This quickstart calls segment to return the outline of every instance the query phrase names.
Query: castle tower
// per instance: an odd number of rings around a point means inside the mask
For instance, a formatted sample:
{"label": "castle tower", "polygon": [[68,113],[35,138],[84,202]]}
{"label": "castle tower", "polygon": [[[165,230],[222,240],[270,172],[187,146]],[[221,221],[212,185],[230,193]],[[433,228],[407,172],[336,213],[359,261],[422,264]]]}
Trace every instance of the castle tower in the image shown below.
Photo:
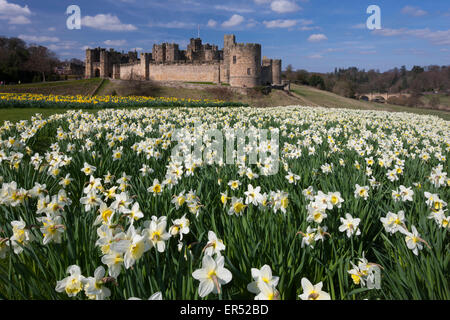
{"label": "castle tower", "polygon": [[261,77],[262,85],[269,85],[273,83],[272,69],[273,67],[273,61],[272,59],[268,59],[265,55],[262,60],[262,64]]}
{"label": "castle tower", "polygon": [[153,47],[152,56],[156,63],[164,63],[166,58],[166,43],[164,43],[160,45],[154,44]]}
{"label": "castle tower", "polygon": [[235,44],[230,50],[230,85],[240,87],[255,87],[261,84],[261,44]]}
{"label": "castle tower", "polygon": [[93,68],[94,56],[94,51],[90,49],[86,49],[86,54],[85,69],[85,74],[86,78],[93,78],[94,76]]}
{"label": "castle tower", "polygon": [[278,85],[282,83],[282,65],[281,60],[273,60],[272,63],[272,83]]}
{"label": "castle tower", "polygon": [[104,49],[102,49],[100,53],[100,76],[101,78],[105,78],[110,76],[109,65],[109,59],[108,52]]}
{"label": "castle tower", "polygon": [[145,80],[149,80],[150,78],[150,66],[151,54],[149,53],[143,53],[142,52],[140,61],[141,65],[141,70],[142,74],[141,75],[144,81]]}
{"label": "castle tower", "polygon": [[114,64],[113,67],[113,78],[116,79],[120,79],[120,64]]}
{"label": "castle tower", "polygon": [[179,59],[179,45],[177,44],[166,44],[165,57],[165,61],[167,62],[171,62],[178,61]]}
{"label": "castle tower", "polygon": [[230,62],[231,60],[230,55],[231,49],[235,46],[236,42],[235,39],[235,35],[224,35],[224,39],[223,60],[223,66],[221,74],[221,82],[228,83],[230,83]]}

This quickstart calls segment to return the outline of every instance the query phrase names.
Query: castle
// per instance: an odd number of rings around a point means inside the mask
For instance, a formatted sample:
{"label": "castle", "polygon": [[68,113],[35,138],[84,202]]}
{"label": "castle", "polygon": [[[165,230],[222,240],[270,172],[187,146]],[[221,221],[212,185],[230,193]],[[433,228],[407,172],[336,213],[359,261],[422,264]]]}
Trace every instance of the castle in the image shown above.
{"label": "castle", "polygon": [[86,69],[85,74],[86,78],[93,78],[97,77],[130,80],[173,81],[196,82],[207,82],[228,84],[233,87],[254,87],[262,85],[281,85],[281,60],[275,60],[261,57],[261,44],[250,44],[236,43],[235,35],[224,35],[224,50],[219,50],[217,45],[203,44],[200,38],[191,39],[186,50],[180,50],[178,44],[165,43],[153,46],[152,53],[141,53],[140,60],[136,52],[128,52],[127,54],[101,48],[91,49],[86,49]]}

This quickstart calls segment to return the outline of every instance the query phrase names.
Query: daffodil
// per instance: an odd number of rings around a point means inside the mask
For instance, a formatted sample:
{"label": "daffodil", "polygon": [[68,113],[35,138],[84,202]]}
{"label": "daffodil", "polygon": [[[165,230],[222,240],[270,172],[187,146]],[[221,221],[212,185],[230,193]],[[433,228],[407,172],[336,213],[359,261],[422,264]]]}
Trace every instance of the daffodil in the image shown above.
{"label": "daffodil", "polygon": [[362,233],[358,227],[360,222],[360,218],[354,218],[348,213],[346,213],[344,218],[341,217],[340,220],[342,224],[343,225],[339,226],[339,231],[342,232],[346,232],[348,238],[352,237],[354,235],[358,236]]}
{"label": "daffodil", "polygon": [[61,281],[57,281],[57,284],[55,290],[58,292],[64,292],[70,297],[76,296],[79,292],[83,290],[83,282],[85,278],[81,273],[80,267],[76,265],[73,265],[68,268],[66,272],[70,274],[70,276],[65,278]]}
{"label": "daffodil", "polygon": [[210,255],[205,255],[202,260],[202,268],[195,271],[192,273],[193,278],[200,281],[198,292],[199,296],[203,298],[212,292],[212,293],[216,294],[220,294],[222,286],[228,283],[232,280],[232,275],[230,271],[224,267],[224,256],[219,256],[214,259]]}
{"label": "daffodil", "polygon": [[322,282],[317,283],[319,284],[314,285],[306,278],[302,278],[301,283],[303,290],[303,294],[299,295],[299,297],[303,300],[331,300],[331,298],[329,294],[321,290],[323,286]]}

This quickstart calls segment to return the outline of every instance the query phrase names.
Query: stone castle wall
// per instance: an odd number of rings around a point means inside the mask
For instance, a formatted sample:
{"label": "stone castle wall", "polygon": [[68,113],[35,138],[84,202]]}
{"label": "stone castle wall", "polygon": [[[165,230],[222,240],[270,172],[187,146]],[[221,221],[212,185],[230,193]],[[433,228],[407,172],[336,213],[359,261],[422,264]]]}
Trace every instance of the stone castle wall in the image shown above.
{"label": "stone castle wall", "polygon": [[120,79],[125,80],[146,80],[144,76],[143,77],[143,72],[142,67],[140,62],[135,62],[137,63],[121,64],[120,67]]}
{"label": "stone castle wall", "polygon": [[224,50],[219,50],[217,45],[203,44],[200,38],[192,39],[186,50],[179,50],[179,45],[166,43],[153,45],[153,53],[143,53],[139,59],[136,52],[121,53],[116,51],[99,48],[86,50],[86,67],[85,74],[87,78],[102,77],[111,77],[115,79],[132,80],[177,81],[227,83],[234,87],[248,88],[270,84],[281,84],[281,60],[261,59],[261,45],[237,43],[234,35],[224,35]]}
{"label": "stone castle wall", "polygon": [[156,81],[180,81],[203,82],[209,82],[220,83],[220,63],[191,64],[185,63],[161,64],[150,63],[150,70],[149,79]]}

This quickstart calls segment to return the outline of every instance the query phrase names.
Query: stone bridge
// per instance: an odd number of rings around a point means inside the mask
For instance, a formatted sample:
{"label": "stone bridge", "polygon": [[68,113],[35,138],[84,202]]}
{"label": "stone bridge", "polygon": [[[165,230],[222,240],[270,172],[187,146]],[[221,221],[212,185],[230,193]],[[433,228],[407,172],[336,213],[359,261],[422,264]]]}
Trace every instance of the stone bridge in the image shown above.
{"label": "stone bridge", "polygon": [[405,97],[409,97],[412,95],[408,93],[366,93],[364,94],[360,94],[356,96],[359,99],[363,99],[363,97],[365,97],[370,101],[374,100],[377,98],[381,97],[386,101],[391,97],[399,97],[403,96]]}

